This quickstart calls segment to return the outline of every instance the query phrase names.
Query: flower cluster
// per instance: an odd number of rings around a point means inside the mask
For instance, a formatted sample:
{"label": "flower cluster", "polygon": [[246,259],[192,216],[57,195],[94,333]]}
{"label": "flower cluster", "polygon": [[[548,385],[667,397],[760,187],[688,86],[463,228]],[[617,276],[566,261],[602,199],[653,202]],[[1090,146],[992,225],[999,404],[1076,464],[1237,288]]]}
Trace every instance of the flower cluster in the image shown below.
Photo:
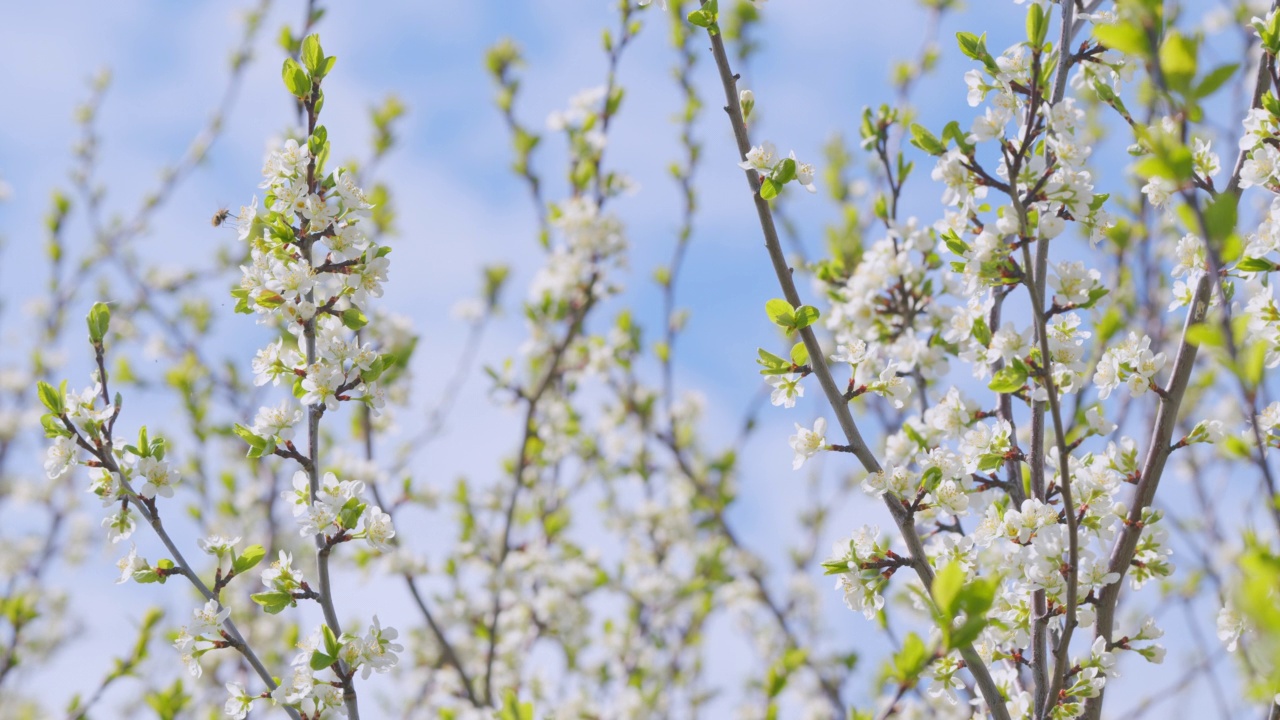
{"label": "flower cluster", "polygon": [[770,142],[766,142],[759,146],[752,147],[746,155],[746,159],[738,165],[742,168],[756,172],[761,180],[760,196],[769,199],[777,196],[783,186],[790,182],[794,181],[810,192],[817,192],[814,183],[815,168],[810,164],[798,161],[793,150],[786,158],[779,157],[776,147]]}
{"label": "flower cluster", "polygon": [[845,604],[851,609],[862,612],[868,619],[872,619],[883,608],[885,601],[882,593],[895,569],[901,565],[901,558],[890,549],[888,543],[881,539],[878,527],[868,526],[862,528],[846,541],[840,542],[834,546],[833,557],[822,565],[828,574],[837,574],[836,588],[843,592]]}
{"label": "flower cluster", "polygon": [[1150,349],[1151,339],[1145,335],[1139,337],[1135,332],[1130,332],[1126,341],[1117,347],[1109,348],[1098,362],[1093,381],[1099,390],[1099,397],[1105,399],[1122,383],[1126,385],[1132,397],[1140,397],[1156,385],[1156,374],[1166,365],[1167,357],[1163,352],[1153,354]]}
{"label": "flower cluster", "polygon": [[[256,385],[286,384],[294,398],[259,410],[252,427],[235,425],[235,433],[249,445],[249,458],[277,455],[300,464],[291,492],[285,493],[304,536],[314,536],[326,544],[319,554],[320,593],[308,586],[285,549],[261,577],[269,591],[251,596],[268,613],[275,614],[303,599],[322,603],[327,618],[335,614],[327,567],[330,551],[340,543],[362,538],[376,551],[390,550],[396,534],[389,514],[363,500],[364,481],[339,482],[332,472],[318,479],[320,417],[356,400],[374,417],[385,401],[377,380],[385,372],[400,373],[403,359],[394,348],[382,354],[354,333],[367,324],[371,300],[381,296],[388,266],[387,251],[367,236],[373,206],[349,169],[324,173],[329,150],[326,128],[315,123],[322,100],[319,85],[333,65],[314,35],[302,40],[299,61],[285,62],[284,83],[301,103],[308,119],[308,135],[303,142],[291,139],[269,154],[263,168],[265,203],[260,209],[257,198],[239,211],[233,225],[248,248],[240,286],[233,291],[239,312],[256,314],[260,323],[275,328],[280,337],[258,353],[253,363]],[[113,543],[132,537],[140,513],[173,555],[151,564],[134,547],[118,562],[119,582],[164,583],[173,576],[184,576],[206,600],[173,641],[192,677],[202,675],[201,656],[227,647],[242,653],[272,692],[250,696],[239,685],[229,686],[228,714],[243,718],[256,699],[267,697],[316,718],[330,710],[341,716],[354,704],[354,673],[385,672],[397,664],[397,632],[374,621],[365,637],[336,634],[327,623],[305,643],[292,677],[279,687],[230,619],[232,608],[221,600],[226,586],[255,567],[266,554],[261,544],[236,550],[242,536],[211,535],[196,541],[199,549],[214,559],[213,580],[206,585],[198,570],[184,558],[161,521],[164,499],[174,498],[181,487],[179,472],[169,463],[167,441],[141,428],[134,443],[118,439],[114,433],[124,400],[108,393],[105,350],[112,313],[106,304],[97,303],[86,318],[97,367],[91,388],[76,392],[39,382],[40,399],[48,411],[42,421],[51,442],[44,467],[50,478],[61,478],[80,463],[90,466],[90,491],[112,510],[103,523]],[[307,417],[306,455],[294,445],[295,427]],[[314,674],[333,667],[337,680],[319,679]],[[190,410],[199,422],[203,407]]]}
{"label": "flower cluster", "polygon": [[201,676],[203,671],[198,658],[215,648],[225,646],[225,640],[221,624],[230,616],[230,608],[221,605],[215,600],[209,600],[201,607],[193,611],[193,621],[191,625],[181,627],[173,644],[181,655],[182,661],[190,675],[197,678]]}
{"label": "flower cluster", "polygon": [[[378,507],[363,502],[361,498],[365,484],[360,481],[338,481],[333,472],[326,473],[321,479],[313,498],[308,473],[298,470],[293,477],[293,489],[280,495],[291,508],[299,527],[299,533],[304,536],[327,535],[338,537],[348,534],[353,538],[365,538],[375,549],[386,550],[395,534],[389,516]],[[358,524],[362,528],[356,531]]]}
{"label": "flower cluster", "polygon": [[1280,102],[1273,93],[1267,92],[1262,98],[1262,106],[1249,111],[1243,123],[1244,132],[1239,141],[1239,148],[1247,154],[1240,176],[1240,184],[1242,188],[1261,186],[1275,191],[1280,188],[1280,151],[1275,148],[1275,139],[1280,136]]}
{"label": "flower cluster", "polygon": [[[306,717],[347,717],[343,688],[315,676],[315,669],[326,667],[339,658],[353,670],[360,669],[365,679],[373,672],[386,673],[398,664],[398,654],[405,648],[395,641],[398,637],[397,630],[382,627],[375,615],[372,623],[364,637],[344,634],[336,638],[326,627],[318,628],[299,643],[299,651],[293,658],[291,672],[268,697],[276,704],[295,708]],[[237,720],[243,720],[260,697],[247,694],[241,683],[227,683],[229,697],[225,704],[225,714]]]}

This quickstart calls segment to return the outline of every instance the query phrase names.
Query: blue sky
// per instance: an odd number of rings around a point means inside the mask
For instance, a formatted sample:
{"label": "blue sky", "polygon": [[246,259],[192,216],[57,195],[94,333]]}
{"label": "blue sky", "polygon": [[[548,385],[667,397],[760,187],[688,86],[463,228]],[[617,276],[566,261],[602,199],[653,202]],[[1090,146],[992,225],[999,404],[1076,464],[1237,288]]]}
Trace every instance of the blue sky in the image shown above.
{"label": "blue sky", "polygon": [[[517,113],[536,129],[575,92],[604,82],[600,29],[616,25],[613,1],[531,0],[523,2],[424,2],[334,3],[318,28],[327,52],[340,58],[326,85],[325,121],[338,158],[364,157],[368,147],[367,108],[394,91],[410,110],[399,126],[400,145],[377,171],[398,199],[400,233],[384,307],[412,316],[428,351],[419,355],[420,398],[436,397],[461,343],[462,327],[447,314],[452,303],[475,292],[482,262],[505,261],[517,271],[507,291],[508,304],[523,297],[537,257],[535,216],[521,182],[509,173],[509,144],[482,61],[486,47],[508,35],[522,45],[528,60]],[[0,235],[6,240],[0,270],[5,315],[0,337],[10,348],[22,335],[20,304],[41,291],[42,218],[51,188],[69,188],[70,144],[77,138],[72,110],[87,96],[87,79],[100,67],[110,67],[115,79],[101,112],[101,176],[107,184],[106,208],[130,214],[164,165],[180,155],[211,109],[226,77],[224,59],[240,33],[234,13],[246,4],[138,2],[27,3],[8,11],[0,30],[0,119],[0,174],[14,193],[0,208]],[[709,54],[701,54],[696,78],[706,106],[697,132],[706,146],[698,178],[701,207],[679,294],[693,317],[680,343],[679,388],[701,390],[708,398],[707,437],[713,447],[731,439],[759,381],[752,357],[774,337],[760,308],[777,293],[723,114]],[[764,7],[763,50],[744,79],[761,108],[763,135],[804,159],[817,160],[832,131],[854,139],[862,107],[892,100],[889,65],[917,52],[925,15],[912,3],[776,0]],[[622,60],[620,79],[628,97],[612,131],[606,163],[635,177],[640,192],[615,202],[633,240],[626,295],[648,327],[657,329],[658,292],[648,278],[670,256],[680,201],[665,168],[679,154],[673,117],[680,103],[665,18],[650,10],[644,31]],[[275,33],[284,21],[297,26],[302,3],[275,2],[225,132],[207,160],[160,211],[143,245],[156,259],[200,260],[233,238],[207,222],[217,206],[245,204],[256,190],[265,143],[293,121],[291,102],[281,87]],[[806,421],[821,410],[809,397],[795,412],[764,412],[761,430],[745,452],[742,498],[733,518],[749,545],[780,562],[804,493],[784,442],[793,421]],[[943,62],[913,91],[922,124],[936,128],[953,117],[969,123],[962,73],[970,66],[950,41],[956,29],[987,30],[993,51],[1023,39],[1022,9],[1004,0],[974,0],[968,13],[948,17],[939,31]],[[481,477],[496,471],[480,447],[514,445],[516,420],[486,402],[483,382],[472,380],[463,396],[448,445],[459,450],[431,458],[434,477],[444,483],[465,470]],[[87,563],[82,576],[111,616],[123,619],[139,604],[155,601],[155,588],[115,587],[113,555]],[[904,213],[935,220],[941,188],[928,181],[929,162],[921,159],[904,201]],[[819,247],[822,223],[835,214],[819,197],[796,197],[789,207],[811,249]],[[487,338],[481,355],[489,363],[512,355],[525,333],[511,313]],[[561,195],[563,144],[549,137],[534,157],[552,199]],[[872,643],[873,632],[820,581],[832,626]],[[879,507],[858,497],[834,523],[840,535],[867,521],[890,525]],[[260,341],[242,317],[220,320],[220,332],[246,360]],[[85,640],[91,668],[106,665],[91,649],[110,640],[110,631],[90,626]],[[391,590],[370,601],[394,615],[402,602]],[[87,238],[83,216],[77,215],[69,234],[72,244]],[[54,669],[76,666],[68,652]]]}

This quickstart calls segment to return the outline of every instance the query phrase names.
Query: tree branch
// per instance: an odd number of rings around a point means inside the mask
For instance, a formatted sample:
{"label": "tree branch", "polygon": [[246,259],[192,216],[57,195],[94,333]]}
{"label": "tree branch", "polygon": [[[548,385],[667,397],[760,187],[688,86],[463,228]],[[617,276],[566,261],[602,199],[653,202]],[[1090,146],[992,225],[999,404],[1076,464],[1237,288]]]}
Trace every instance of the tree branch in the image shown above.
{"label": "tree branch", "polygon": [[[828,368],[823,350],[811,328],[806,326],[800,333],[811,360],[814,372],[849,444],[865,469],[872,473],[881,471],[881,467],[856,426],[848,407]],[[754,172],[747,170],[746,174],[770,259],[786,300],[797,307],[802,304],[783,253],[768,203],[759,194],[760,183]],[[731,122],[740,158],[744,161],[751,146],[739,106],[736,79],[729,65],[722,38],[718,32],[709,32],[712,50],[725,94],[727,112]],[[903,536],[912,559],[912,565],[926,590],[932,587],[933,573],[926,557],[921,539],[910,516],[901,504],[886,496],[885,504]],[[971,645],[959,649],[995,720],[1010,720],[1005,701],[984,662]]]}

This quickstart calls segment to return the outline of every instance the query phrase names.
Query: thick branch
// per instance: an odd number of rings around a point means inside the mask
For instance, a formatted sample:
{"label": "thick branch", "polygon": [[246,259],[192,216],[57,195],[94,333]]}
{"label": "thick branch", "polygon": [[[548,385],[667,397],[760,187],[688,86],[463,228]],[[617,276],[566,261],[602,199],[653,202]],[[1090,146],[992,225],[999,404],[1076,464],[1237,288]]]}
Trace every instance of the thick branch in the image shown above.
{"label": "thick branch", "polygon": [[[1209,306],[1211,279],[1206,273],[1198,280],[1186,319],[1181,341],[1169,380],[1160,399],[1151,440],[1128,516],[1112,550],[1108,571],[1118,573],[1121,578],[1103,588],[1097,604],[1096,634],[1110,641],[1112,637],[1114,618],[1123,579],[1133,560],[1142,530],[1141,520],[1143,511],[1151,505],[1168,458],[1180,404],[1187,388],[1197,352],[1197,346],[1188,340],[1188,330],[1203,322]],[[1100,696],[1089,700],[1089,705],[1100,705]]]}

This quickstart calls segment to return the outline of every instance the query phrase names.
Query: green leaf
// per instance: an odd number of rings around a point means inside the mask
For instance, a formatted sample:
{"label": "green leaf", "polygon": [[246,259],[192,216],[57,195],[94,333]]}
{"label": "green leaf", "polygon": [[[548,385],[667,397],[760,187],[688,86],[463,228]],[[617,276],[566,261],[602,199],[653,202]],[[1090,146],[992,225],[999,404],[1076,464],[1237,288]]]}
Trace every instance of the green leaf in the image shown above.
{"label": "green leaf", "polygon": [[96,346],[101,344],[109,329],[110,317],[110,310],[108,305],[101,302],[97,302],[92,307],[87,317],[87,321],[90,339],[91,343]]}
{"label": "green leaf", "polygon": [[328,655],[317,650],[313,652],[310,661],[310,668],[314,671],[321,671],[331,666],[336,662],[337,658],[333,656]]}
{"label": "green leaf", "polygon": [[49,383],[42,381],[37,382],[38,395],[45,408],[55,415],[60,416],[65,413],[65,405],[64,401],[65,393],[65,380],[59,388],[55,388]]}
{"label": "green leaf", "polygon": [[260,545],[253,545],[246,548],[233,562],[233,569],[236,574],[242,574],[253,568],[262,560],[265,555],[265,549]]}
{"label": "green leaf", "polygon": [[1124,328],[1125,318],[1115,306],[1111,306],[1106,312],[1096,326],[1098,337],[1098,342],[1105,343],[1113,337]]}
{"label": "green leaf", "polygon": [[184,691],[182,680],[178,678],[167,689],[150,692],[145,695],[145,702],[156,714],[159,720],[174,720],[192,700],[192,696]]}
{"label": "green leaf", "polygon": [[1157,144],[1153,155],[1142,160],[1135,167],[1135,172],[1144,178],[1159,177],[1171,180],[1180,184],[1192,179],[1194,169],[1193,156],[1190,150],[1175,139],[1169,138]]}
{"label": "green leaf", "polygon": [[911,423],[904,423],[901,427],[902,431],[918,446],[923,449],[927,448],[929,444],[925,437],[920,434],[919,431],[914,428]]}
{"label": "green leaf", "polygon": [[1236,264],[1236,270],[1243,272],[1270,272],[1278,269],[1276,264],[1264,258],[1259,258],[1245,257]]}
{"label": "green leaf", "polygon": [[948,230],[943,237],[945,243],[951,252],[958,256],[963,256],[968,253],[970,249],[968,245],[961,240],[957,234],[952,230]]}
{"label": "green leaf", "polygon": [[965,573],[958,563],[953,561],[936,574],[932,588],[932,595],[935,603],[941,613],[941,618],[948,625],[954,619],[958,609],[960,593],[964,585]]}
{"label": "green leaf", "polygon": [[263,438],[253,433],[252,430],[240,424],[235,424],[232,431],[249,445],[249,450],[246,457],[253,458],[259,458],[274,451],[275,447],[274,443],[269,439]]}
{"label": "green leaf", "polygon": [[1166,82],[1171,89],[1180,92],[1186,92],[1197,71],[1197,45],[1196,41],[1183,35],[1176,30],[1167,30],[1159,52],[1160,67]]}
{"label": "green leaf", "polygon": [[343,506],[339,514],[339,524],[346,529],[354,529],[358,524],[360,518],[366,506],[358,497],[351,497]]}
{"label": "green leaf", "polygon": [[1027,41],[1034,48],[1039,48],[1045,43],[1048,26],[1048,20],[1044,10],[1041,6],[1033,4],[1029,7],[1026,22]]}
{"label": "green leaf", "polygon": [[1100,99],[1114,107],[1121,115],[1127,119],[1131,117],[1121,98],[1104,82],[1097,82],[1090,85],[1094,90]]}
{"label": "green leaf", "polygon": [[1244,361],[1244,379],[1250,388],[1257,388],[1262,380],[1265,368],[1266,355],[1269,343],[1265,342],[1254,342],[1246,351]]}
{"label": "green leaf", "polygon": [[131,576],[134,581],[139,584],[146,584],[159,583],[163,584],[166,578],[162,577],[157,573],[156,568],[144,568],[146,569],[135,570]]}
{"label": "green leaf", "polygon": [[770,321],[782,327],[789,329],[793,329],[796,324],[796,308],[784,299],[771,299],[766,304],[765,309]]}
{"label": "green leaf", "polygon": [[804,305],[795,311],[795,329],[802,329],[811,325],[818,319],[820,314],[817,308],[808,305]]}
{"label": "green leaf", "polygon": [[914,684],[931,661],[931,656],[922,639],[915,633],[911,631],[903,641],[903,646],[893,658],[893,667],[892,676],[900,684],[909,686]]}
{"label": "green leaf", "polygon": [[317,126],[309,137],[307,142],[309,151],[315,156],[321,155],[324,151],[327,141],[327,130],[324,125]]}
{"label": "green leaf", "polygon": [[796,178],[796,161],[791,158],[787,158],[780,162],[776,167],[771,176],[775,183],[782,186]]}
{"label": "green leaf", "polygon": [[254,602],[262,606],[265,612],[269,614],[277,614],[285,608],[295,604],[293,597],[288,592],[273,591],[254,594],[250,597]]}
{"label": "green leaf", "polygon": [[292,95],[300,99],[309,97],[312,90],[312,84],[304,69],[292,58],[287,58],[284,62],[282,69],[282,77],[286,87]]}
{"label": "green leaf", "polygon": [[1226,83],[1239,67],[1235,62],[1218,66],[1205,75],[1196,87],[1193,94],[1198,99],[1210,96]]}
{"label": "green leaf", "polygon": [[974,145],[967,141],[968,131],[960,127],[958,122],[953,120],[947,123],[944,127],[942,135],[943,140],[948,140],[954,142],[961,151],[967,154],[972,152]]}
{"label": "green leaf", "polygon": [[1199,323],[1186,328],[1185,334],[1188,342],[1194,345],[1222,348],[1226,346],[1225,336],[1221,328],[1216,324],[1204,323]]}
{"label": "green leaf", "polygon": [[328,625],[322,625],[322,632],[326,653],[336,657],[341,649],[341,645],[333,631]]}
{"label": "green leaf", "polygon": [[967,32],[958,32],[956,36],[960,49],[967,57],[982,62],[990,73],[995,74],[1000,70],[985,45],[985,32],[981,37]]}
{"label": "green leaf", "polygon": [[1083,309],[1093,308],[1099,300],[1109,294],[1110,290],[1104,287],[1096,287],[1089,290],[1088,299],[1077,307]]}
{"label": "green leaf", "polygon": [[952,648],[961,648],[970,644],[977,640],[983,630],[989,622],[985,616],[977,616],[969,618],[957,628],[951,632],[948,645]]}
{"label": "green leaf", "polygon": [[786,374],[791,373],[790,364],[788,361],[761,348],[757,350],[759,357],[756,362],[765,368],[760,372],[765,375]]}
{"label": "green leaf", "polygon": [[771,177],[767,177],[762,180],[759,193],[761,198],[768,200],[776,198],[780,191],[782,186]]}
{"label": "green leaf", "polygon": [[993,603],[999,584],[999,578],[994,577],[971,582],[964,585],[958,597],[958,611],[965,615],[965,621],[950,633],[949,648],[964,647],[974,642],[989,623],[987,614]]}
{"label": "green leaf", "polygon": [[793,364],[799,366],[805,365],[809,362],[810,356],[804,342],[798,342],[791,348],[790,357]]}
{"label": "green leaf", "polygon": [[978,317],[974,322],[971,331],[973,338],[984,347],[989,346],[993,336],[984,318]]}
{"label": "green leaf", "polygon": [[946,146],[940,141],[928,130],[919,124],[914,123],[910,126],[911,136],[910,143],[921,150],[930,155],[937,156],[946,153]]}
{"label": "green leaf", "polygon": [[1238,196],[1232,193],[1221,193],[1210,201],[1204,211],[1204,220],[1210,239],[1215,242],[1223,242],[1235,230],[1237,219],[1237,210]]}
{"label": "green leaf", "polygon": [[995,374],[989,384],[989,388],[997,393],[1006,394],[1015,392],[1022,388],[1027,378],[1025,367],[1014,364],[1003,368]]}
{"label": "green leaf", "polygon": [[359,330],[369,323],[367,317],[358,309],[353,307],[343,311],[342,316],[342,321],[344,326],[351,330]]}
{"label": "green leaf", "polygon": [[690,23],[696,26],[704,28],[709,28],[715,21],[715,14],[707,11],[706,9],[699,9],[689,13],[687,18]]}
{"label": "green leaf", "polygon": [[1140,57],[1146,57],[1150,55],[1150,47],[1146,33],[1141,27],[1131,23],[1117,23],[1109,25],[1100,24],[1094,26],[1094,36],[1100,43],[1109,48],[1117,50],[1123,53]]}
{"label": "green leaf", "polygon": [[41,423],[47,438],[70,437],[70,433],[56,416],[47,412],[41,418]]}
{"label": "green leaf", "polygon": [[313,77],[322,77],[322,72],[324,69],[324,56],[317,34],[312,34],[303,39],[300,54],[303,64]]}

